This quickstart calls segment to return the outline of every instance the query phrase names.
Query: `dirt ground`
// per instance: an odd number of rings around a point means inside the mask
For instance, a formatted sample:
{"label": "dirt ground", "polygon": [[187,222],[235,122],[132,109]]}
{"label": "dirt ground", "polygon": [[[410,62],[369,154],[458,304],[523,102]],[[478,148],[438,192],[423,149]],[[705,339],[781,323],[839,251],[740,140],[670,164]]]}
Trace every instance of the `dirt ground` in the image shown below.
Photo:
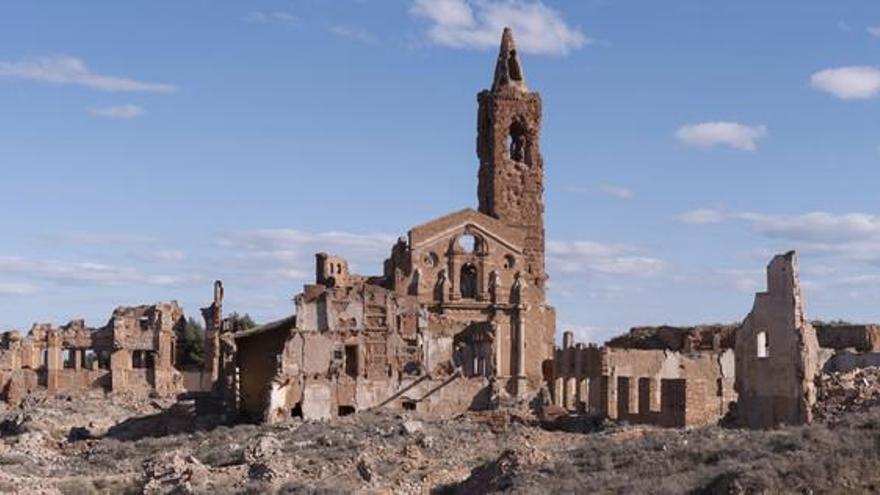
{"label": "dirt ground", "polygon": [[391,412],[365,412],[324,423],[296,420],[278,426],[228,425],[201,402],[190,399],[181,401],[110,396],[94,390],[78,396],[31,396],[21,406],[3,411],[0,421],[0,492],[44,494],[140,493],[273,493],[298,494],[365,493],[695,493],[718,494],[768,493],[867,493],[880,491],[880,408],[874,407],[880,384],[880,371],[822,377],[817,415],[823,420],[810,426],[764,431],[750,431],[716,426],[683,431],[597,422],[588,418],[566,425],[590,433],[549,431],[524,411],[492,411],[441,420]]}

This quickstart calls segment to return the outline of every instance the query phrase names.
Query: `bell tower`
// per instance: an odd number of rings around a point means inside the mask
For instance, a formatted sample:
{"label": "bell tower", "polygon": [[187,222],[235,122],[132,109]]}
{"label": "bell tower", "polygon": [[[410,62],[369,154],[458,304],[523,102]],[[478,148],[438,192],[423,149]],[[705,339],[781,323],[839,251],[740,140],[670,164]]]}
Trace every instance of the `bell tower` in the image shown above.
{"label": "bell tower", "polygon": [[531,285],[541,288],[545,285],[544,248],[543,162],[540,152],[540,131],[542,108],[540,94],[528,90],[511,29],[504,28],[492,88],[479,93],[477,153],[480,161],[478,195],[480,212],[489,215],[525,232],[525,252],[527,264],[522,273]]}

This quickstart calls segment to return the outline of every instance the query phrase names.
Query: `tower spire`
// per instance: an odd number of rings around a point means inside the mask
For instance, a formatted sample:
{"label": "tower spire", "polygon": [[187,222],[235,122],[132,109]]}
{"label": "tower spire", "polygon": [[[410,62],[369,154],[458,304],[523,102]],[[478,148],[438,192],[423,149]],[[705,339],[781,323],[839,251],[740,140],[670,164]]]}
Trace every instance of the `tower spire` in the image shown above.
{"label": "tower spire", "polygon": [[519,61],[512,30],[510,27],[505,27],[503,31],[498,58],[496,66],[492,91],[497,92],[506,88],[510,88],[527,93],[528,89],[526,85],[522,67]]}

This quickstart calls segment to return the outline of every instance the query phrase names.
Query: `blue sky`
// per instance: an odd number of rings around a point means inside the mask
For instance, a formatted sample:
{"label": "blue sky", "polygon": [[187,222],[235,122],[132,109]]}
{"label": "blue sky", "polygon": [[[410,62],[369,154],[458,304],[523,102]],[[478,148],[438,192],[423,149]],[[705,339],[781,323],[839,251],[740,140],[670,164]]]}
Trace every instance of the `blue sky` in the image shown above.
{"label": "blue sky", "polygon": [[347,256],[359,272],[377,273],[394,240],[412,225],[476,203],[475,94],[490,83],[501,25],[514,26],[528,83],[543,94],[548,252],[552,302],[557,306],[560,329],[573,329],[584,340],[601,340],[635,325],[736,321],[750,310],[753,292],[763,289],[763,269],[773,253],[798,248],[810,317],[880,322],[880,222],[875,195],[880,178],[880,3],[869,1],[674,1],[340,0],[107,2],[2,2],[0,11],[0,328],[28,329],[34,321],[62,323],[77,316],[100,326],[115,307],[177,298],[191,315],[210,300],[212,279],[226,281],[227,309],[250,313],[263,322],[292,312],[290,299],[313,274],[313,252],[324,250]]}

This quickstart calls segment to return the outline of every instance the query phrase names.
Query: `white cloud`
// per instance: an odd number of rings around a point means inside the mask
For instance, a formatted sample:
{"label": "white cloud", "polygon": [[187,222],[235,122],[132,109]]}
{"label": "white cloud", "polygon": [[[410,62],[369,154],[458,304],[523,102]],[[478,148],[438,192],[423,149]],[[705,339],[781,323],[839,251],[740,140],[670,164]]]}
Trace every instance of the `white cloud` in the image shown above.
{"label": "white cloud", "polygon": [[754,151],[757,147],[757,141],[767,136],[767,128],[763,125],[746,125],[734,122],[706,122],[697,124],[684,125],[677,130],[675,135],[678,140],[687,145],[703,148],[709,148],[720,145],[724,145],[733,148],[748,151]]}
{"label": "white cloud", "polygon": [[152,243],[157,242],[157,238],[153,237],[135,234],[119,234],[73,231],[47,236],[48,239],[63,243],[88,244],[127,244]]}
{"label": "white cloud", "polygon": [[875,37],[880,37],[880,26],[870,26],[866,28],[866,31],[871,35]]}
{"label": "white cloud", "polygon": [[753,293],[762,290],[766,276],[763,269],[721,269],[714,272],[712,276],[708,278],[711,285],[721,288],[733,288],[735,291],[745,293]]}
{"label": "white cloud", "polygon": [[254,11],[248,13],[245,17],[245,21],[258,24],[269,24],[273,23],[291,26],[299,24],[300,20],[298,17],[290,13],[282,11],[266,12]]}
{"label": "white cloud", "polygon": [[683,223],[696,225],[703,224],[713,224],[722,222],[724,219],[724,215],[717,210],[709,208],[704,209],[698,209],[685,212],[678,215],[677,220]]}
{"label": "white cloud", "polygon": [[4,283],[0,282],[0,295],[9,296],[20,296],[31,295],[37,292],[37,288],[31,284],[19,283]]}
{"label": "white cloud", "polygon": [[165,262],[177,262],[182,261],[187,257],[183,251],[171,249],[159,249],[157,250],[145,252],[140,254],[142,258],[154,261]]}
{"label": "white cloud", "polygon": [[513,28],[519,49],[524,52],[547,55],[565,55],[591,42],[580,29],[569,26],[559,12],[538,1],[510,0],[414,0],[410,10],[411,14],[431,22],[427,35],[429,40],[435,44],[456,48],[487,49],[497,47],[504,27],[508,26]]}
{"label": "white cloud", "polygon": [[621,199],[631,199],[634,197],[634,193],[629,189],[625,187],[613,185],[606,184],[599,187],[599,191],[609,196],[615,197]]}
{"label": "white cloud", "polygon": [[665,268],[665,263],[659,259],[638,254],[638,250],[627,245],[602,243],[593,241],[583,240],[579,241],[547,241],[547,260],[550,271],[565,274],[590,273],[608,275],[652,275]]}
{"label": "white cloud", "polygon": [[[805,254],[828,257],[837,261],[858,261],[880,266],[880,215],[860,213],[835,214],[824,212],[814,212],[791,215],[783,215],[751,212],[723,214],[711,209],[688,211],[677,217],[680,222],[695,224],[716,223],[727,220],[735,220],[744,223],[752,232],[777,241],[771,249],[759,249],[748,256],[754,259],[767,259],[776,251],[795,249]],[[831,274],[835,268],[824,264],[820,269],[812,269],[811,273],[817,276],[824,277]]]}
{"label": "white cloud", "polygon": [[336,25],[329,28],[332,33],[338,36],[367,44],[378,44],[378,38],[370,32],[363,29],[340,25]]}
{"label": "white cloud", "polygon": [[146,82],[120,77],[101,75],[92,73],[81,59],[70,57],[62,56],[60,57],[49,57],[13,62],[6,62],[0,61],[0,77],[37,81],[61,85],[66,84],[82,86],[98,90],[112,92],[137,92],[170,93],[178,90],[175,86],[163,83]]}
{"label": "white cloud", "polygon": [[814,88],[829,93],[838,98],[847,100],[852,99],[867,99],[872,98],[880,94],[880,68],[871,66],[848,66],[837,68],[827,69],[814,73],[811,77],[811,83]]}
{"label": "white cloud", "polygon": [[379,274],[382,270],[382,262],[389,254],[398,236],[380,233],[368,233],[364,234],[334,231],[317,233],[290,229],[262,229],[258,230],[230,233],[221,239],[221,245],[233,251],[232,258],[226,263],[252,277],[280,277],[293,280],[304,281],[314,275],[314,255],[318,252],[326,252],[348,258],[352,271],[364,271],[368,274]]}
{"label": "white cloud", "polygon": [[89,112],[91,115],[101,117],[113,119],[120,119],[122,120],[135,118],[144,114],[144,110],[139,106],[132,104],[125,104],[117,106],[90,109]]}
{"label": "white cloud", "polygon": [[771,237],[792,240],[837,242],[880,238],[880,217],[873,215],[861,213],[854,213],[838,215],[824,212],[814,212],[798,215],[775,215],[759,213],[740,213],[734,217],[748,222],[753,230]]}
{"label": "white cloud", "polygon": [[397,239],[394,235],[379,233],[370,233],[364,234],[334,231],[316,233],[289,229],[260,229],[232,234],[225,238],[225,242],[231,242],[242,243],[249,246],[263,246],[267,245],[293,247],[308,245],[326,246],[340,248],[353,248],[374,250],[381,249],[385,254],[389,254],[392,246]]}
{"label": "white cloud", "polygon": [[64,285],[132,286],[141,285],[164,286],[179,286],[199,281],[198,277],[187,275],[147,274],[130,267],[115,266],[92,261],[76,262],[31,259],[20,257],[0,256],[0,273],[9,273],[40,278]]}

